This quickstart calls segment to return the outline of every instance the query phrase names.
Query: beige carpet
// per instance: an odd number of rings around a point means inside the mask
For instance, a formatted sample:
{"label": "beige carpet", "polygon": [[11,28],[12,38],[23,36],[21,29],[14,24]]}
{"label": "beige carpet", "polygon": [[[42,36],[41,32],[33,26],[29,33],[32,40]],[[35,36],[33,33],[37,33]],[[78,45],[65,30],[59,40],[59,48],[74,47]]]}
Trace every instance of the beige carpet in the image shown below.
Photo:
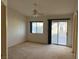
{"label": "beige carpet", "polygon": [[74,57],[72,53],[71,48],[63,46],[53,45],[45,45],[34,43],[25,42],[25,43],[14,46],[9,48],[9,53],[8,58],[11,59],[74,59]]}

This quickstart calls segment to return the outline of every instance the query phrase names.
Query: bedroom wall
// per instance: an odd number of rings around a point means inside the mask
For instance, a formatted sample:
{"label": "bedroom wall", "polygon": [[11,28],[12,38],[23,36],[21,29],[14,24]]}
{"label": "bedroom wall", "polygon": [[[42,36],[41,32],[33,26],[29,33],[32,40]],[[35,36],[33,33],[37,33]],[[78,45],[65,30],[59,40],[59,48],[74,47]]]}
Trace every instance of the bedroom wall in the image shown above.
{"label": "bedroom wall", "polygon": [[[47,19],[43,17],[38,19],[34,18],[28,18],[28,41],[36,42],[43,43],[47,43],[47,37],[48,39],[47,34],[48,34],[47,29],[48,31],[47,25],[48,25],[46,20]],[[44,27],[43,32],[43,34],[36,34],[30,33],[30,21],[43,21],[44,22],[44,26],[42,27]]]}
{"label": "bedroom wall", "polygon": [[[72,19],[72,14],[67,14],[69,15],[57,15],[47,16],[36,18],[29,17],[31,18],[28,17],[27,20],[28,18],[27,24],[28,22],[28,41],[36,42],[43,43],[47,44],[48,42],[48,19],[55,19],[66,18],[70,18],[70,20],[68,22],[68,41],[67,45],[70,46],[72,46],[71,31],[71,27]],[[43,21],[44,23],[44,33],[42,34],[36,34],[30,33],[30,21]]]}
{"label": "bedroom wall", "polygon": [[25,24],[26,17],[21,14],[15,10],[10,8],[7,8],[7,14],[8,18],[7,16],[8,20],[7,18],[8,26],[8,47],[10,47],[23,42],[26,40],[26,35],[27,37],[26,32],[26,22]]}

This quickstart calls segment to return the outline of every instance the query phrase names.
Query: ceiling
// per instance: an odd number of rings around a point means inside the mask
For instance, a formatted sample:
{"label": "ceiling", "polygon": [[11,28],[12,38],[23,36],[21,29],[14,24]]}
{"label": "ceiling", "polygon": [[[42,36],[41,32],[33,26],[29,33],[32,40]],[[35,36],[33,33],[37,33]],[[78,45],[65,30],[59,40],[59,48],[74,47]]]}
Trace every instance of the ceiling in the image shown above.
{"label": "ceiling", "polygon": [[26,16],[28,15],[32,15],[33,13],[34,6],[33,5],[35,2],[39,4],[38,5],[37,8],[39,12],[45,14],[46,15],[50,15],[63,14],[69,14],[74,12],[77,8],[77,0],[7,0],[8,3],[8,7],[12,8],[16,10],[22,14]]}

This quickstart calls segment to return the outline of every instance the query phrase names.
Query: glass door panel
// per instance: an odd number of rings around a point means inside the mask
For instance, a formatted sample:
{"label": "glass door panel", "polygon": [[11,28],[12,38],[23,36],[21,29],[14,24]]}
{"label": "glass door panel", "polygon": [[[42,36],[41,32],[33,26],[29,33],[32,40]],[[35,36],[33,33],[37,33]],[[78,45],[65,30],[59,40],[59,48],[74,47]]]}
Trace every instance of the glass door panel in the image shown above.
{"label": "glass door panel", "polygon": [[52,37],[51,35],[52,38],[51,43],[56,44],[57,44],[57,32],[58,26],[57,28],[58,23],[56,22],[52,22]]}
{"label": "glass door panel", "polygon": [[67,22],[52,22],[52,29],[51,33],[52,31],[51,36],[52,34],[51,39],[51,43],[55,44],[66,45],[67,41]]}
{"label": "glass door panel", "polygon": [[67,22],[59,22],[58,25],[59,23],[58,28],[59,26],[58,31],[59,29],[58,34],[58,44],[65,45],[66,45],[66,41],[67,37],[66,32],[67,34]]}

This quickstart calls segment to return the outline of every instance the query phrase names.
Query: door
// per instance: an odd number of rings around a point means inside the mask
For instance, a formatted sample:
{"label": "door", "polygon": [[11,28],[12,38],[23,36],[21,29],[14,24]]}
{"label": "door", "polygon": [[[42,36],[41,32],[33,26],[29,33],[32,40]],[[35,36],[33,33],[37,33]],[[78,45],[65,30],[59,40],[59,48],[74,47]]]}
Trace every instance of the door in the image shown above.
{"label": "door", "polygon": [[57,40],[58,36],[58,23],[56,22],[52,22],[52,32],[51,30],[52,34],[51,32],[52,37],[51,35],[52,39],[51,41],[53,44],[57,44],[58,42],[58,38]]}
{"label": "door", "polygon": [[52,44],[55,44],[66,45],[67,41],[67,22],[52,22],[52,26],[51,31],[52,32],[51,35],[51,40]]}
{"label": "door", "polygon": [[67,41],[67,22],[59,22],[59,24],[58,31],[59,29],[58,36],[58,44],[65,45],[66,45]]}

